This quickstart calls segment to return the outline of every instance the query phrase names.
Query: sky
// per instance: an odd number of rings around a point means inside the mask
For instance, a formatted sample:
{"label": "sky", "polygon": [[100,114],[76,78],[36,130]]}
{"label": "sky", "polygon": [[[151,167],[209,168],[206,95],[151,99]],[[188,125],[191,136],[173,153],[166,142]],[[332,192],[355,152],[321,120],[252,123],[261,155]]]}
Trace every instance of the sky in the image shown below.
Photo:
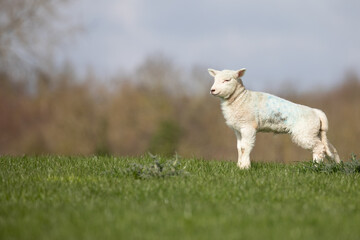
{"label": "sky", "polygon": [[356,0],[236,0],[184,0],[180,1],[158,0],[110,0],[96,1],[78,0],[68,8],[71,19],[81,24],[85,31],[78,36],[63,52],[64,57],[75,64],[79,70],[91,67],[99,76],[112,76],[124,71],[133,72],[151,55],[162,54],[187,71],[196,66],[204,67],[204,73],[209,68],[220,69],[247,69],[243,81],[255,89],[262,90],[268,88],[278,89],[281,85],[291,84],[300,89],[310,90],[317,86],[332,87],[342,80],[345,73],[351,71],[360,74],[360,1]]}

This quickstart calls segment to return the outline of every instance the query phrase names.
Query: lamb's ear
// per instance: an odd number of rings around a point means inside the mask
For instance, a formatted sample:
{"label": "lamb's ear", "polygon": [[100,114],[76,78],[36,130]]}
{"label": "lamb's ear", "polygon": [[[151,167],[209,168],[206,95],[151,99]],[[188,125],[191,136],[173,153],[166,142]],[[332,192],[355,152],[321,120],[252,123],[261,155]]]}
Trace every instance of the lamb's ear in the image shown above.
{"label": "lamb's ear", "polygon": [[245,73],[246,69],[244,68],[241,69],[236,71],[236,78],[241,78]]}
{"label": "lamb's ear", "polygon": [[212,69],[208,69],[209,74],[214,77],[215,77],[215,76],[219,71]]}

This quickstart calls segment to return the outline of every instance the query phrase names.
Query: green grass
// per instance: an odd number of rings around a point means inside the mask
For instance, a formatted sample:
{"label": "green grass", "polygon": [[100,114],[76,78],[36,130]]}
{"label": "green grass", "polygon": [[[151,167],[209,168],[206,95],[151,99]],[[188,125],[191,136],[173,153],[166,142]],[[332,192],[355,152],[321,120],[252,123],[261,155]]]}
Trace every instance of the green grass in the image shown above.
{"label": "green grass", "polygon": [[[309,163],[297,163],[292,165],[261,163],[254,163],[250,171],[240,171],[233,162],[206,161],[191,159],[181,159],[174,165],[174,169],[166,170],[166,174],[158,173],[151,175],[148,170],[154,171],[154,163],[152,157],[130,158],[100,157],[0,157],[0,239],[241,239],[360,239],[360,174],[356,172],[351,173],[340,171],[334,172],[318,171]],[[135,171],[141,171],[148,177],[136,177]],[[160,161],[163,167],[171,165]],[[172,171],[176,174],[167,174]]]}

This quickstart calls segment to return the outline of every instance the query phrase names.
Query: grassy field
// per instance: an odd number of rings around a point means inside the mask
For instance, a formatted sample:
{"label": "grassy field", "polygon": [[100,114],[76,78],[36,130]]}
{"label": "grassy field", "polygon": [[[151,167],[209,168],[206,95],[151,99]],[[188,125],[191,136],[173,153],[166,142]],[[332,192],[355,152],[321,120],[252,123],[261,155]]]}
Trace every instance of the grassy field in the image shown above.
{"label": "grassy field", "polygon": [[172,162],[168,164],[160,162],[155,166],[152,157],[130,158],[100,157],[0,157],[0,239],[242,239],[360,239],[360,174],[340,171],[334,173],[318,171],[309,163],[297,163],[292,165],[261,163],[255,163],[250,171],[240,171],[233,162],[206,161],[194,159],[180,159],[178,165]]}

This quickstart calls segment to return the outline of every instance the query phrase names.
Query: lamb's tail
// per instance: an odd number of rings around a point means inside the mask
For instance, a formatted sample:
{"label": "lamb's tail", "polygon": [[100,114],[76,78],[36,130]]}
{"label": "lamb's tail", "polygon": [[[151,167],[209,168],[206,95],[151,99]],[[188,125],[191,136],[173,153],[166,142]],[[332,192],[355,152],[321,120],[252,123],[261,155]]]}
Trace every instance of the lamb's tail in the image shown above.
{"label": "lamb's tail", "polygon": [[316,109],[314,109],[320,120],[320,136],[321,140],[324,145],[326,154],[328,155],[328,157],[334,160],[338,163],[341,161],[336,149],[335,148],[328,140],[326,134],[328,130],[328,121],[326,116],[324,112],[320,110]]}

